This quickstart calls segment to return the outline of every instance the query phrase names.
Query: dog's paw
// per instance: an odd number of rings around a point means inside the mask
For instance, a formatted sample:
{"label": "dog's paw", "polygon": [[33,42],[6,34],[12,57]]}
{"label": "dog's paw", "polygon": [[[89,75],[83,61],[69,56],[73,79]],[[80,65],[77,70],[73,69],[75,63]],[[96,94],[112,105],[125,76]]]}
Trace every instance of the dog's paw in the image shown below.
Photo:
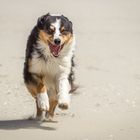
{"label": "dog's paw", "polygon": [[58,107],[63,110],[65,110],[69,108],[69,105],[66,103],[62,103],[58,104]]}
{"label": "dog's paw", "polygon": [[[53,117],[49,115],[46,115],[46,111],[42,111],[42,115],[41,116],[37,116],[36,119],[37,121],[46,122],[53,122]],[[48,113],[47,112],[47,114],[48,114]]]}
{"label": "dog's paw", "polygon": [[38,107],[42,110],[47,111],[49,110],[49,101],[47,93],[40,93],[42,94],[37,94],[37,103]]}
{"label": "dog's paw", "polygon": [[46,117],[46,121],[48,122],[52,122],[53,121],[53,117],[49,115]]}
{"label": "dog's paw", "polygon": [[65,110],[69,108],[70,104],[70,96],[68,95],[64,95],[66,96],[62,95],[64,96],[60,95],[58,101],[58,107],[61,109]]}
{"label": "dog's paw", "polygon": [[38,121],[42,121],[40,122],[46,121],[46,111],[42,111],[41,115],[36,117],[37,122]]}

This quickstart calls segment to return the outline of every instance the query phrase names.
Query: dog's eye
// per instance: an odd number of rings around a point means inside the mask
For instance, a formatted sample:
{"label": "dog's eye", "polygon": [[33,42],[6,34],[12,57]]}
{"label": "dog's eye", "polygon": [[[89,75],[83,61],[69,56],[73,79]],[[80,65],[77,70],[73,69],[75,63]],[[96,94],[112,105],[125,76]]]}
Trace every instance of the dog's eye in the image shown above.
{"label": "dog's eye", "polygon": [[68,31],[66,29],[62,29],[61,32],[61,34],[65,34],[64,35],[68,34]]}
{"label": "dog's eye", "polygon": [[54,28],[50,26],[47,30],[48,33],[50,34],[54,34],[55,30]]}
{"label": "dog's eye", "polygon": [[48,29],[48,33],[51,34],[55,33],[54,32],[54,30],[50,29]]}

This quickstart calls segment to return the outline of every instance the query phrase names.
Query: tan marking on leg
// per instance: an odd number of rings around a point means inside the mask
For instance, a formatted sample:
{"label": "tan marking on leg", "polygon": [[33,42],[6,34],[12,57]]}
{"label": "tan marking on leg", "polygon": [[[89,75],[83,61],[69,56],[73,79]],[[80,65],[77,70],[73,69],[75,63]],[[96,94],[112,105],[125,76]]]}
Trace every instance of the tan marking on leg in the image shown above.
{"label": "tan marking on leg", "polygon": [[57,92],[55,89],[50,89],[48,92],[49,100],[49,104],[50,106],[49,111],[47,117],[47,118],[51,120],[53,118],[55,109],[58,103]]}
{"label": "tan marking on leg", "polygon": [[35,86],[32,84],[26,84],[26,86],[28,90],[35,99],[37,93],[37,89],[36,86]]}
{"label": "tan marking on leg", "polygon": [[[26,86],[28,90],[35,99],[36,99],[36,95],[41,93],[42,94],[46,92],[44,91],[48,91],[47,90],[46,86],[42,83],[41,83],[37,85],[30,84],[26,84]],[[42,114],[42,110],[38,107],[37,100],[36,101],[37,115],[38,119]]]}
{"label": "tan marking on leg", "polygon": [[34,98],[36,95],[37,94],[44,93],[46,90],[47,92],[47,90],[46,86],[42,83],[37,84],[39,85],[27,84],[26,85],[26,86],[28,90],[32,95]]}
{"label": "tan marking on leg", "polygon": [[43,93],[46,91],[47,91],[47,90],[46,86],[42,83],[40,83],[37,88],[37,92],[38,94]]}
{"label": "tan marking on leg", "polygon": [[56,107],[58,103],[58,101],[56,100],[52,100],[51,98],[50,103],[49,115],[52,117],[54,116],[54,112]]}

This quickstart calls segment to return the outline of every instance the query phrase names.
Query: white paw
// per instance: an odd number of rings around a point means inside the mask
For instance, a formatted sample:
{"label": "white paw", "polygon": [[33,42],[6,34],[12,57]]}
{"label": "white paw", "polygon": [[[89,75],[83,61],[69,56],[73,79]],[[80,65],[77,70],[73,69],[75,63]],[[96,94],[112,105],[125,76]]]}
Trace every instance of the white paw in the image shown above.
{"label": "white paw", "polygon": [[59,94],[58,101],[58,107],[62,109],[68,109],[70,105],[70,95],[68,94]]}
{"label": "white paw", "polygon": [[47,93],[39,93],[41,94],[37,94],[37,101],[38,107],[42,110],[49,111],[49,101]]}
{"label": "white paw", "polygon": [[53,116],[52,118],[49,114],[48,117],[47,115],[45,121],[49,122],[53,121]]}

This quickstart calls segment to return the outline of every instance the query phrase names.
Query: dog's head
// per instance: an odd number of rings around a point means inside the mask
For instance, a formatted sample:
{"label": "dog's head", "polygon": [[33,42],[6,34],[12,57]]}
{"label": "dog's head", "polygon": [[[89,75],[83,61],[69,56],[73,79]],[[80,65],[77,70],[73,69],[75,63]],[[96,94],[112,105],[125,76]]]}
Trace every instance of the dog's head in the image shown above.
{"label": "dog's head", "polygon": [[44,15],[38,19],[37,28],[38,26],[39,32],[39,40],[44,42],[49,49],[51,54],[55,57],[58,57],[62,50],[69,46],[68,44],[70,44],[72,42],[73,38],[73,34],[72,23],[69,19],[62,15],[52,15],[48,13],[49,14]]}

